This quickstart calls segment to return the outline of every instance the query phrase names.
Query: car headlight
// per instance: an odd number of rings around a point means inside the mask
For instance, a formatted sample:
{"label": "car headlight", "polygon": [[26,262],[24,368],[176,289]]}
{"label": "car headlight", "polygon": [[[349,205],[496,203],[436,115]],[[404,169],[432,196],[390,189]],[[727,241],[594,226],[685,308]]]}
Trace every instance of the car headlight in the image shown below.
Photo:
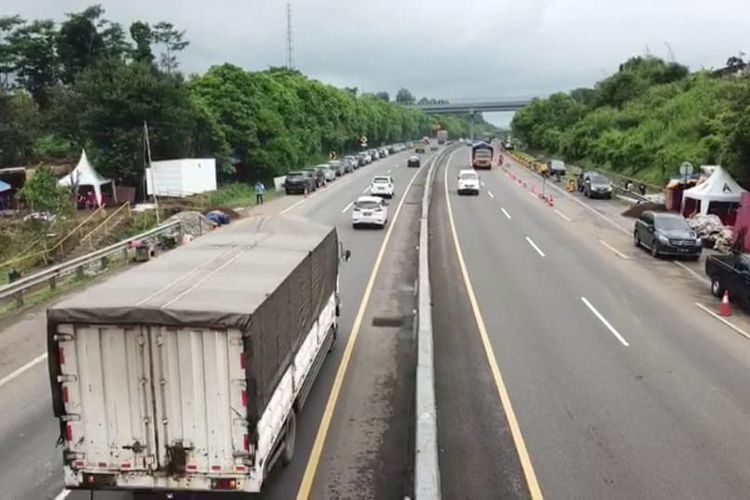
{"label": "car headlight", "polygon": [[694,243],[696,247],[697,246],[702,247],[702,240],[699,236],[699,238],[696,238]]}
{"label": "car headlight", "polygon": [[662,235],[657,235],[657,240],[663,244],[669,244],[669,239],[666,237]]}

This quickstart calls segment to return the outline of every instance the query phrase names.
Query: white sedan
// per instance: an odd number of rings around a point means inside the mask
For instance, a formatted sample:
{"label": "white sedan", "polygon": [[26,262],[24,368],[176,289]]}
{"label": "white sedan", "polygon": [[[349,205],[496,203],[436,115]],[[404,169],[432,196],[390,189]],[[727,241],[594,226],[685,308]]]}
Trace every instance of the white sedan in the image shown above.
{"label": "white sedan", "polygon": [[352,223],[354,228],[373,225],[384,228],[387,222],[388,212],[387,204],[382,198],[374,196],[362,196],[356,200],[353,206],[352,215]]}
{"label": "white sedan", "polygon": [[458,175],[458,182],[457,191],[459,195],[466,194],[470,194],[479,195],[480,189],[480,182],[479,175],[473,170],[464,169],[460,171]]}
{"label": "white sedan", "polygon": [[394,182],[391,176],[375,176],[372,181],[370,192],[371,196],[379,196],[387,198],[392,198],[394,194]]}

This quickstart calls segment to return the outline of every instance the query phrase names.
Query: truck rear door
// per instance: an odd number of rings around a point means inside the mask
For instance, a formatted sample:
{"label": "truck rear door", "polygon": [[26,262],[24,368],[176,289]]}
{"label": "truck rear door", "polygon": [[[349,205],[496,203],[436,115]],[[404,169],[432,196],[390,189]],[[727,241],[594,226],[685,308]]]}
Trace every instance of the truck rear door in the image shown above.
{"label": "truck rear door", "polygon": [[65,438],[69,443],[74,467],[87,469],[135,471],[149,469],[153,464],[156,453],[150,367],[151,363],[147,336],[140,327],[61,325],[58,329],[62,395],[66,411]]}
{"label": "truck rear door", "polygon": [[158,437],[158,461],[161,468],[179,473],[214,473],[243,472],[244,468],[238,458],[248,453],[250,444],[246,417],[248,400],[245,377],[242,340],[240,332],[199,328],[153,327],[151,334],[153,360],[156,413],[159,420]]}

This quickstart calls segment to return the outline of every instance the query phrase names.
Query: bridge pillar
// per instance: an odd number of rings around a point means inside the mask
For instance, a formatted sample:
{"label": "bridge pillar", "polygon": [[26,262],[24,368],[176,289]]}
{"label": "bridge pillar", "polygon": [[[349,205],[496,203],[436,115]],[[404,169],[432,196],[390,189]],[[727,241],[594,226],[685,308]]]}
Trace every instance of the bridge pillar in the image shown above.
{"label": "bridge pillar", "polygon": [[472,108],[469,112],[470,116],[470,138],[472,145],[474,142],[474,130],[475,112]]}

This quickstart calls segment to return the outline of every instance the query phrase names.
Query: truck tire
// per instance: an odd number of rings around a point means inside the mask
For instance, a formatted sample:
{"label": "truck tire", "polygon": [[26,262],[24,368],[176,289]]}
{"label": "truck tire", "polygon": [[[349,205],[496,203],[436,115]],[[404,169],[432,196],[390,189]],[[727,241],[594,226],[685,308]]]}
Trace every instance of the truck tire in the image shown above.
{"label": "truck tire", "polygon": [[288,464],[293,460],[296,437],[296,412],[292,410],[288,418],[286,426],[284,442],[284,449],[282,455],[282,460],[284,465]]}
{"label": "truck tire", "polygon": [[711,292],[714,296],[721,299],[724,293],[724,288],[719,278],[717,277],[711,277]]}

